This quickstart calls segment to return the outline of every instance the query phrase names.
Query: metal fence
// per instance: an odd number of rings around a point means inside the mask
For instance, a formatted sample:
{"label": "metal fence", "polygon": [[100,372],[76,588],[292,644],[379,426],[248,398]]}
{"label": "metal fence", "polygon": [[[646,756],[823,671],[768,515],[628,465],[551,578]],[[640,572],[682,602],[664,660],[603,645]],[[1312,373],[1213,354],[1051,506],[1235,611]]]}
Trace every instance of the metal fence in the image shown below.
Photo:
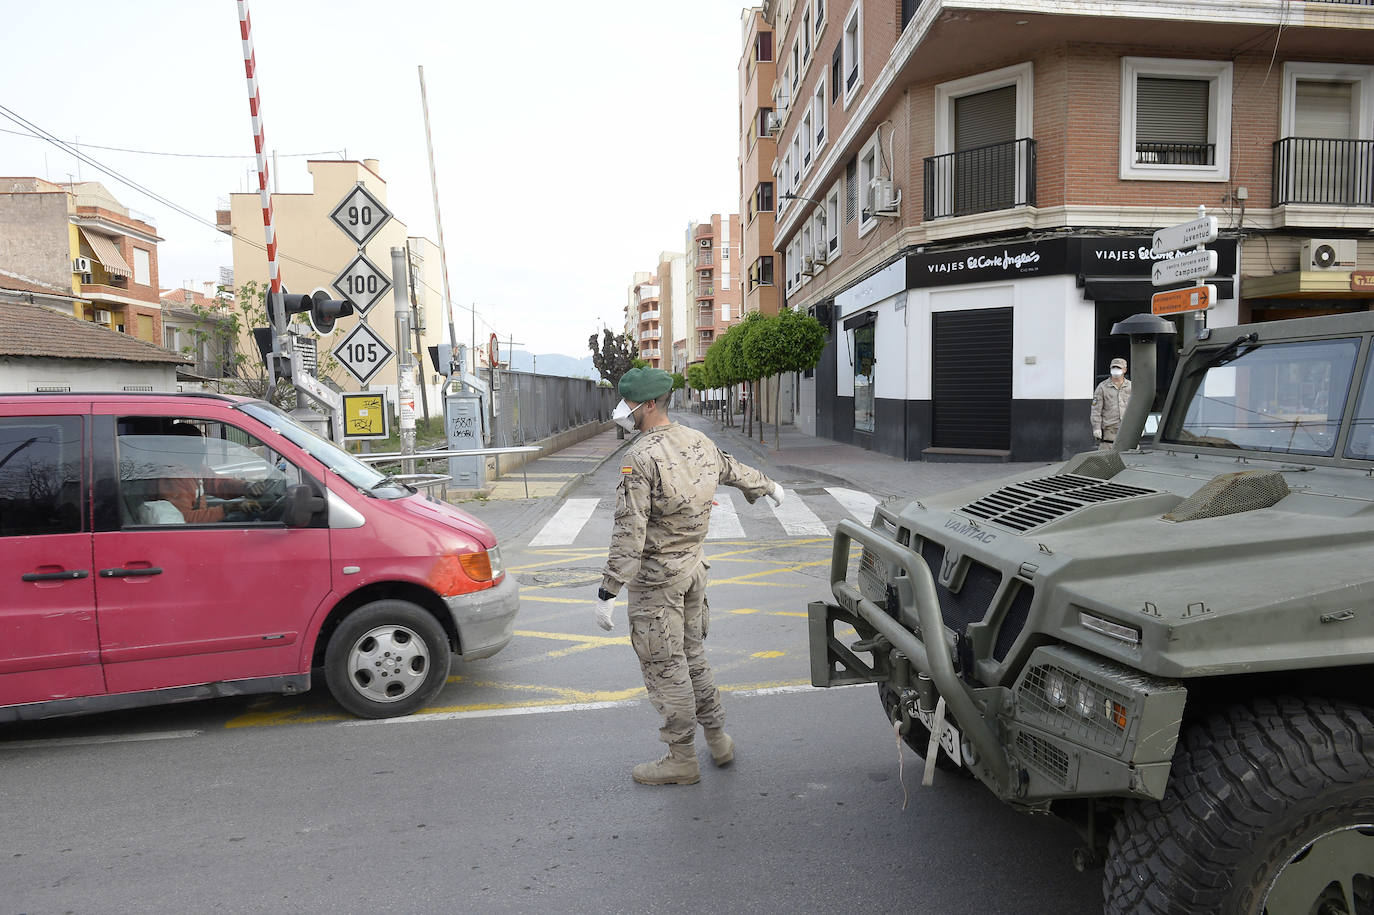
{"label": "metal fence", "polygon": [[492,444],[497,447],[529,444],[588,422],[609,420],[619,396],[609,387],[599,387],[591,380],[500,370],[498,374],[496,395],[497,413]]}

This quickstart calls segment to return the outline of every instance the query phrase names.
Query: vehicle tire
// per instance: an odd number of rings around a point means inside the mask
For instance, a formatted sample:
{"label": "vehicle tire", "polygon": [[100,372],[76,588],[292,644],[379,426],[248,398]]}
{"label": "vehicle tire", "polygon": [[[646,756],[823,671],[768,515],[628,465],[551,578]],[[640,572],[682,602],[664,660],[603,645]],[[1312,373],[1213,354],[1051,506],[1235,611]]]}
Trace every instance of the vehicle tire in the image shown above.
{"label": "vehicle tire", "polygon": [[1185,730],[1174,755],[1169,785],[1162,801],[1129,802],[1114,828],[1104,875],[1104,908],[1107,913],[1278,915],[1292,911],[1353,915],[1374,912],[1374,710],[1339,701],[1289,698],[1257,699],[1212,715]]}
{"label": "vehicle tire", "polygon": [[380,600],[365,605],[350,613],[332,634],[325,653],[325,676],[330,692],[344,709],[362,718],[384,718],[408,715],[434,698],[447,680],[452,659],[448,639],[438,621],[422,608],[402,600]]}
{"label": "vehicle tire", "polygon": [[[924,758],[929,746],[930,732],[919,720],[913,719],[903,740],[919,757]],[[893,721],[897,711],[900,694],[885,683],[879,683],[878,687],[880,699],[889,722]],[[953,761],[945,753],[938,753],[935,765],[939,770],[969,778],[973,777],[969,770]]]}

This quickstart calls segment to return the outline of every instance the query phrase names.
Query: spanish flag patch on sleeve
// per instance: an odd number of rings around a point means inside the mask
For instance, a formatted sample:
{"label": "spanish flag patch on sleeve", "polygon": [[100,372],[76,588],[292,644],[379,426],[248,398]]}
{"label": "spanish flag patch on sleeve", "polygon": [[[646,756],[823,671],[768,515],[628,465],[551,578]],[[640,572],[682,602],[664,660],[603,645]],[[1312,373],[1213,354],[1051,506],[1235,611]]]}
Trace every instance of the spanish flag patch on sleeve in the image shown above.
{"label": "spanish flag patch on sleeve", "polygon": [[624,474],[628,474],[633,472],[633,467],[629,465],[625,465],[621,467],[620,473]]}

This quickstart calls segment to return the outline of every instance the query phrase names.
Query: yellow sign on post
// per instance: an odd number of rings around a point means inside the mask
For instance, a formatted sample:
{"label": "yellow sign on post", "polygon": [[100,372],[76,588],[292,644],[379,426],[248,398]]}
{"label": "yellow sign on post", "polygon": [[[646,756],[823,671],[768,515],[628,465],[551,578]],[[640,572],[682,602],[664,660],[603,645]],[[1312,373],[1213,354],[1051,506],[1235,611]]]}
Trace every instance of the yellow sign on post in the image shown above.
{"label": "yellow sign on post", "polygon": [[384,439],[390,436],[390,416],[387,406],[384,392],[364,392],[346,393],[340,394],[343,400],[344,440]]}
{"label": "yellow sign on post", "polygon": [[1164,315],[1209,310],[1216,301],[1216,287],[1210,283],[1197,286],[1156,293],[1152,295],[1152,312],[1156,315]]}

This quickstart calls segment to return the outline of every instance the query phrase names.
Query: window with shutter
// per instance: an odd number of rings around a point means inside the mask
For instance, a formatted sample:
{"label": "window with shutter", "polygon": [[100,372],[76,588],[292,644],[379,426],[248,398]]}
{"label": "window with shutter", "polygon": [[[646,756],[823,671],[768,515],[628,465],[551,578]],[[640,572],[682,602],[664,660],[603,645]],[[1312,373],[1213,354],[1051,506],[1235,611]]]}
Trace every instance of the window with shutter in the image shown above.
{"label": "window with shutter", "polygon": [[847,163],[845,182],[846,187],[845,212],[845,223],[852,222],[856,216],[858,195],[857,180],[857,159],[852,159]]}
{"label": "window with shutter", "polygon": [[1225,181],[1229,179],[1232,64],[1228,61],[1217,61],[1122,57],[1122,111],[1120,177],[1124,179]]}

